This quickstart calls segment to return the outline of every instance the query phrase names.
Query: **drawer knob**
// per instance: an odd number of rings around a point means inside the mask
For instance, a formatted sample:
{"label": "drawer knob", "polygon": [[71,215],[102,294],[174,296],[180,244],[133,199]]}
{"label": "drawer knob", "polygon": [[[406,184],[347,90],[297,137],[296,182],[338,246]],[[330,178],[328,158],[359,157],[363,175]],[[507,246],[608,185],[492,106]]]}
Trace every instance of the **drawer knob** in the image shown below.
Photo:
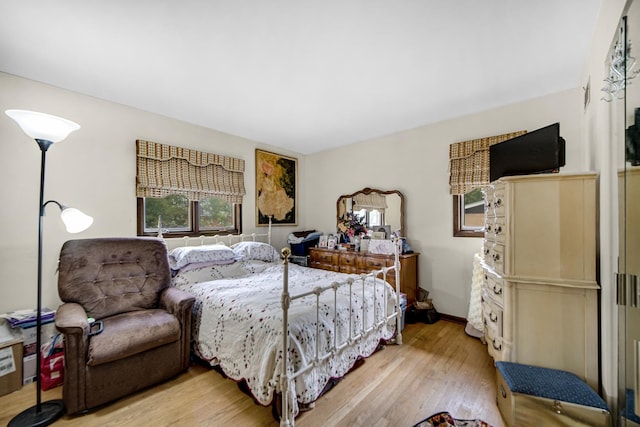
{"label": "drawer knob", "polygon": [[499,295],[503,294],[502,293],[502,288],[497,286],[494,286],[493,289],[494,294]]}
{"label": "drawer knob", "polygon": [[491,257],[494,259],[492,260],[496,262],[500,260],[500,256],[499,254],[495,254]]}
{"label": "drawer knob", "polygon": [[489,316],[491,321],[493,322],[497,322],[498,318],[497,314],[496,314],[492,312],[491,312]]}
{"label": "drawer knob", "polygon": [[500,207],[502,204],[502,202],[500,198],[498,198],[494,203],[494,207]]}
{"label": "drawer knob", "polygon": [[496,229],[495,233],[498,234],[500,234],[502,231],[501,225],[500,227],[499,225]]}
{"label": "drawer knob", "polygon": [[495,338],[492,343],[494,349],[498,351],[501,351],[501,344],[497,344],[497,340]]}

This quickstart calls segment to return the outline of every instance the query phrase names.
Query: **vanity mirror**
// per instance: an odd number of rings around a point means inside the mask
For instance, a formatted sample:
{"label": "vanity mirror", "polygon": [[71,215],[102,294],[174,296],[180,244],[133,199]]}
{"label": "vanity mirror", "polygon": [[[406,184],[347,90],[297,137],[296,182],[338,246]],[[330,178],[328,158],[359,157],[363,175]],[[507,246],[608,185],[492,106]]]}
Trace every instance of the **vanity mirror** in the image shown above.
{"label": "vanity mirror", "polygon": [[337,201],[337,225],[346,218],[348,214],[356,214],[364,219],[369,228],[376,232],[385,231],[385,237],[389,239],[389,233],[393,233],[399,230],[401,236],[406,236],[406,230],[404,222],[404,196],[399,190],[390,190],[386,191],[369,188],[365,188],[351,194],[340,196]]}

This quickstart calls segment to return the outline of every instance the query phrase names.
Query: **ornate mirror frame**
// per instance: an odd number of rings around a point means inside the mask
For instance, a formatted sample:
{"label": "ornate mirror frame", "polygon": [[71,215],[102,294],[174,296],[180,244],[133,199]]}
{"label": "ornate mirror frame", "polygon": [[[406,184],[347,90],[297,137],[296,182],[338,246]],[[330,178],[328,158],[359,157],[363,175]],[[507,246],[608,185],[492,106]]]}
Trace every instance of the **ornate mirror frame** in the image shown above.
{"label": "ornate mirror frame", "polygon": [[340,204],[342,199],[349,199],[354,197],[359,194],[363,194],[368,195],[372,193],[376,193],[387,196],[390,195],[395,195],[399,196],[400,202],[400,232],[402,237],[406,237],[406,230],[404,214],[405,209],[404,202],[404,195],[398,190],[381,190],[367,187],[363,189],[355,192],[351,194],[342,195],[337,199],[336,206],[336,225],[340,220]]}

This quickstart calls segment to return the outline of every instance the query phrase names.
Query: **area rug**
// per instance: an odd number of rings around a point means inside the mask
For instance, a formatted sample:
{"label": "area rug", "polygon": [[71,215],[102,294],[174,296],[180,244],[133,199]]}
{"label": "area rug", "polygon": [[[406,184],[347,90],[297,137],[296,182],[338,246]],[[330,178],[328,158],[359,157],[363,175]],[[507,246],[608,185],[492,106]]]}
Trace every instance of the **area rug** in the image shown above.
{"label": "area rug", "polygon": [[480,420],[466,420],[456,419],[447,412],[441,412],[431,416],[420,422],[414,425],[414,427],[492,427],[487,423]]}

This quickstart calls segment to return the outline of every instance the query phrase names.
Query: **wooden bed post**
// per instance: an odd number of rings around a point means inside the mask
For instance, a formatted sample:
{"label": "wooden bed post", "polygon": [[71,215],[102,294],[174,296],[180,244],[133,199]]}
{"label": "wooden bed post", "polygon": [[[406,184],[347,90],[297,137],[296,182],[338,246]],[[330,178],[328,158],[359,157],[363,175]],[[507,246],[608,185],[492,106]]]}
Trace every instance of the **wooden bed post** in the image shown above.
{"label": "wooden bed post", "polygon": [[283,269],[283,290],[281,300],[283,315],[283,343],[282,358],[283,356],[281,379],[280,377],[282,398],[282,405],[280,419],[280,427],[288,427],[294,425],[294,420],[290,419],[289,394],[288,361],[288,311],[290,304],[290,297],[288,289],[288,271],[289,257],[291,253],[290,248],[282,248],[282,254],[284,258]]}
{"label": "wooden bed post", "polygon": [[400,255],[402,248],[402,239],[398,237],[395,242],[395,259],[394,263],[395,271],[395,276],[396,298],[397,303],[396,306],[397,314],[396,318],[397,322],[396,337],[396,344],[401,345],[402,343],[402,334],[401,330],[402,318],[402,310],[400,306],[401,301],[400,298],[400,286],[401,280],[400,271],[401,267],[400,260]]}

